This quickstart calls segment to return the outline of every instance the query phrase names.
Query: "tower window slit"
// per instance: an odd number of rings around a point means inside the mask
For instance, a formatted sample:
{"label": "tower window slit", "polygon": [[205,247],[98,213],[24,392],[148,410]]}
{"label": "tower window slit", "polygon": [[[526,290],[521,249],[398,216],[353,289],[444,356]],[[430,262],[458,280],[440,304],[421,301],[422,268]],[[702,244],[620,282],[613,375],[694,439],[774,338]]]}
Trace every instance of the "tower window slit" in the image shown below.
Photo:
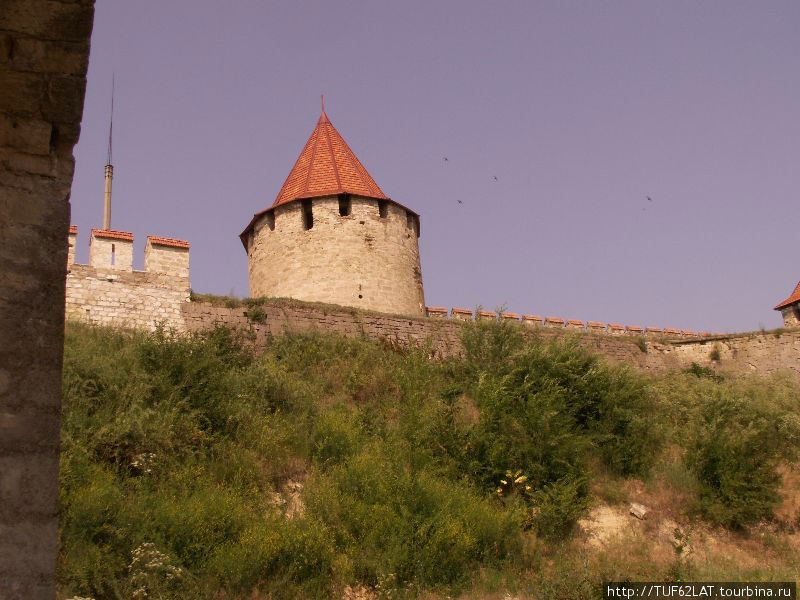
{"label": "tower window slit", "polygon": [[275,217],[274,212],[270,211],[265,214],[265,220],[267,225],[271,231],[274,230],[275,224]]}
{"label": "tower window slit", "polygon": [[302,207],[303,225],[305,230],[309,230],[313,227],[313,223],[312,200],[302,200]]}
{"label": "tower window slit", "polygon": [[338,196],[339,214],[341,216],[350,216],[351,212],[351,200],[349,194],[341,194]]}
{"label": "tower window slit", "polygon": [[388,201],[384,200],[379,200],[378,202],[379,214],[380,218],[386,218],[388,214]]}
{"label": "tower window slit", "polygon": [[115,252],[115,244],[112,243],[111,246],[111,265],[114,266],[115,264],[115,257],[116,259]]}

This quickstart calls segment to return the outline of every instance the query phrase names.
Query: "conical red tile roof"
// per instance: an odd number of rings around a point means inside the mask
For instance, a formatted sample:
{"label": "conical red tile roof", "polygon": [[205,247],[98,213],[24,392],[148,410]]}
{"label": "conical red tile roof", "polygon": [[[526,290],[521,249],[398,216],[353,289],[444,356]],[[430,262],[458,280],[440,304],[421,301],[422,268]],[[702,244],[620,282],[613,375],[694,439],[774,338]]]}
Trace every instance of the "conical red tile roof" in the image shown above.
{"label": "conical red tile roof", "polygon": [[377,199],[388,199],[332,124],[323,109],[317,124],[274,201],[272,208],[299,198],[309,198],[334,195],[345,193]]}
{"label": "conical red tile roof", "polygon": [[800,302],[800,282],[799,282],[790,296],[775,307],[775,310],[779,310],[793,304]]}
{"label": "conical red tile roof", "polygon": [[247,250],[247,237],[259,218],[276,207],[296,200],[336,195],[345,193],[370,198],[389,201],[416,215],[418,214],[386,196],[355,155],[343,138],[331,123],[323,107],[322,112],[317,124],[271,206],[255,214],[240,236],[243,245]]}

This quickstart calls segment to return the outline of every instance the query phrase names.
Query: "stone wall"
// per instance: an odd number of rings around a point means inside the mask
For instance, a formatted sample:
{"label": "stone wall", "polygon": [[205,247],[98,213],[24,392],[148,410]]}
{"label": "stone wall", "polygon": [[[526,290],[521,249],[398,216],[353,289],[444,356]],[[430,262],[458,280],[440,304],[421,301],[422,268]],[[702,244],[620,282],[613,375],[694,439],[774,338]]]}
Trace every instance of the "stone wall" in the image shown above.
{"label": "stone wall", "polygon": [[664,355],[669,364],[687,366],[694,362],[702,366],[708,366],[723,372],[734,373],[756,373],[760,375],[768,375],[780,371],[789,371],[800,380],[800,329],[789,329],[770,332],[749,333],[727,336],[719,336],[697,341],[677,341],[660,346],[657,350]]}
{"label": "stone wall", "polygon": [[[460,355],[463,351],[460,338],[464,320],[460,318],[408,318],[351,310],[347,308],[289,301],[270,301],[260,304],[257,313],[246,307],[229,308],[205,302],[192,302],[183,304],[184,325],[187,331],[201,331],[220,325],[243,329],[253,334],[257,347],[267,344],[270,338],[289,332],[321,331],[338,333],[349,337],[364,336],[400,347],[417,346],[428,348],[432,357],[441,358]],[[531,327],[520,322],[518,326],[525,334],[551,338],[572,335],[585,347],[613,361],[630,365],[643,371],[660,372],[688,367],[694,362],[726,372],[737,374],[754,373],[768,375],[777,371],[794,372],[800,380],[800,330],[789,330],[779,333],[765,332],[699,339],[658,339],[544,327]],[[713,360],[712,350],[716,347],[720,349],[718,360]]]}
{"label": "stone wall", "polygon": [[[66,284],[66,318],[70,320],[106,326],[152,330],[161,325],[180,331],[185,330],[182,308],[189,301],[190,293],[189,271],[189,244],[181,240],[149,236],[145,251],[145,271],[133,270],[131,254],[133,236],[126,232],[92,230],[91,243],[91,265],[69,263]],[[112,241],[122,258],[113,264],[110,258]],[[70,237],[77,235],[77,230],[72,226]]]}
{"label": "stone wall", "polygon": [[120,328],[135,328],[152,330],[161,325],[180,331],[184,331],[182,305],[189,302],[189,279],[144,271],[124,271],[108,268],[97,268],[89,265],[73,264],[66,281],[66,316],[68,320]]}
{"label": "stone wall", "polygon": [[784,327],[800,327],[800,305],[796,304],[785,308],[781,310],[781,312],[784,322]]}
{"label": "stone wall", "polygon": [[93,0],[1,0],[0,5],[0,597],[4,600],[54,599],[57,546],[58,473],[65,279],[68,250],[69,198],[74,166],[72,151],[80,132],[93,13]]}
{"label": "stone wall", "polygon": [[338,197],[312,199],[313,227],[304,230],[302,203],[298,201],[279,206],[256,221],[252,238],[248,243],[250,295],[294,298],[306,301],[330,303],[395,314],[424,315],[424,300],[418,243],[419,223],[416,216],[390,201],[385,204],[386,216],[381,218],[377,200],[351,197],[349,216],[340,215]]}

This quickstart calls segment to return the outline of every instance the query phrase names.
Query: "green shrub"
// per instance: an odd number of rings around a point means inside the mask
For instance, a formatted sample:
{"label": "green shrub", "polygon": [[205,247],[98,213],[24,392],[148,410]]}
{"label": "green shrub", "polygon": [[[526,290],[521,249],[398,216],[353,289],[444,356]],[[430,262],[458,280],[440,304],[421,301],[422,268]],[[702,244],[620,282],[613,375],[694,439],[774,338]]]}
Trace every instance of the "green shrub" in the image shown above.
{"label": "green shrub", "polygon": [[548,484],[533,494],[533,500],[534,510],[532,518],[533,525],[538,534],[546,539],[553,540],[561,539],[571,534],[578,520],[584,513],[588,507],[587,490],[587,483],[584,478],[573,476],[568,476]]}
{"label": "green shrub", "polygon": [[787,413],[777,407],[767,396],[746,393],[740,388],[729,387],[720,389],[705,401],[701,413],[702,421],[689,448],[687,463],[700,481],[700,511],[710,521],[731,527],[738,528],[772,516],[773,510],[780,500],[778,490],[781,479],[776,469],[780,461],[791,458],[796,448],[800,429],[797,415]]}
{"label": "green shrub", "polygon": [[249,321],[261,324],[266,322],[267,316],[262,306],[258,305],[254,305],[249,307],[245,314]]}

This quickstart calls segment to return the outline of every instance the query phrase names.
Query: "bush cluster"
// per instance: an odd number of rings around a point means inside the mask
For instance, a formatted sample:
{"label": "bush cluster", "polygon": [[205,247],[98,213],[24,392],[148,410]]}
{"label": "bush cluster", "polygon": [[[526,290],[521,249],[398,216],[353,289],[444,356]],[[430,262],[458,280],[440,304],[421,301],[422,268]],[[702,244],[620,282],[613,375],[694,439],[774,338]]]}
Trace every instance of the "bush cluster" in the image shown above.
{"label": "bush cluster", "polygon": [[424,349],[402,351],[365,340],[313,334],[281,337],[257,356],[229,329],[176,338],[167,332],[127,333],[69,325],[66,335],[61,474],[61,552],[59,568],[61,595],[96,598],[335,597],[346,586],[366,585],[388,596],[413,596],[425,589],[456,595],[489,573],[510,582],[542,560],[530,553],[530,537],[552,544],[569,536],[592,501],[590,492],[596,459],[615,477],[646,477],[665,443],[679,446],[700,491],[698,510],[711,521],[737,528],[770,515],[778,497],[777,467],[798,441],[796,386],[786,381],[734,383],[698,370],[652,380],[596,358],[575,340],[526,339],[510,324],[477,322],[465,326],[463,358],[432,362]]}

